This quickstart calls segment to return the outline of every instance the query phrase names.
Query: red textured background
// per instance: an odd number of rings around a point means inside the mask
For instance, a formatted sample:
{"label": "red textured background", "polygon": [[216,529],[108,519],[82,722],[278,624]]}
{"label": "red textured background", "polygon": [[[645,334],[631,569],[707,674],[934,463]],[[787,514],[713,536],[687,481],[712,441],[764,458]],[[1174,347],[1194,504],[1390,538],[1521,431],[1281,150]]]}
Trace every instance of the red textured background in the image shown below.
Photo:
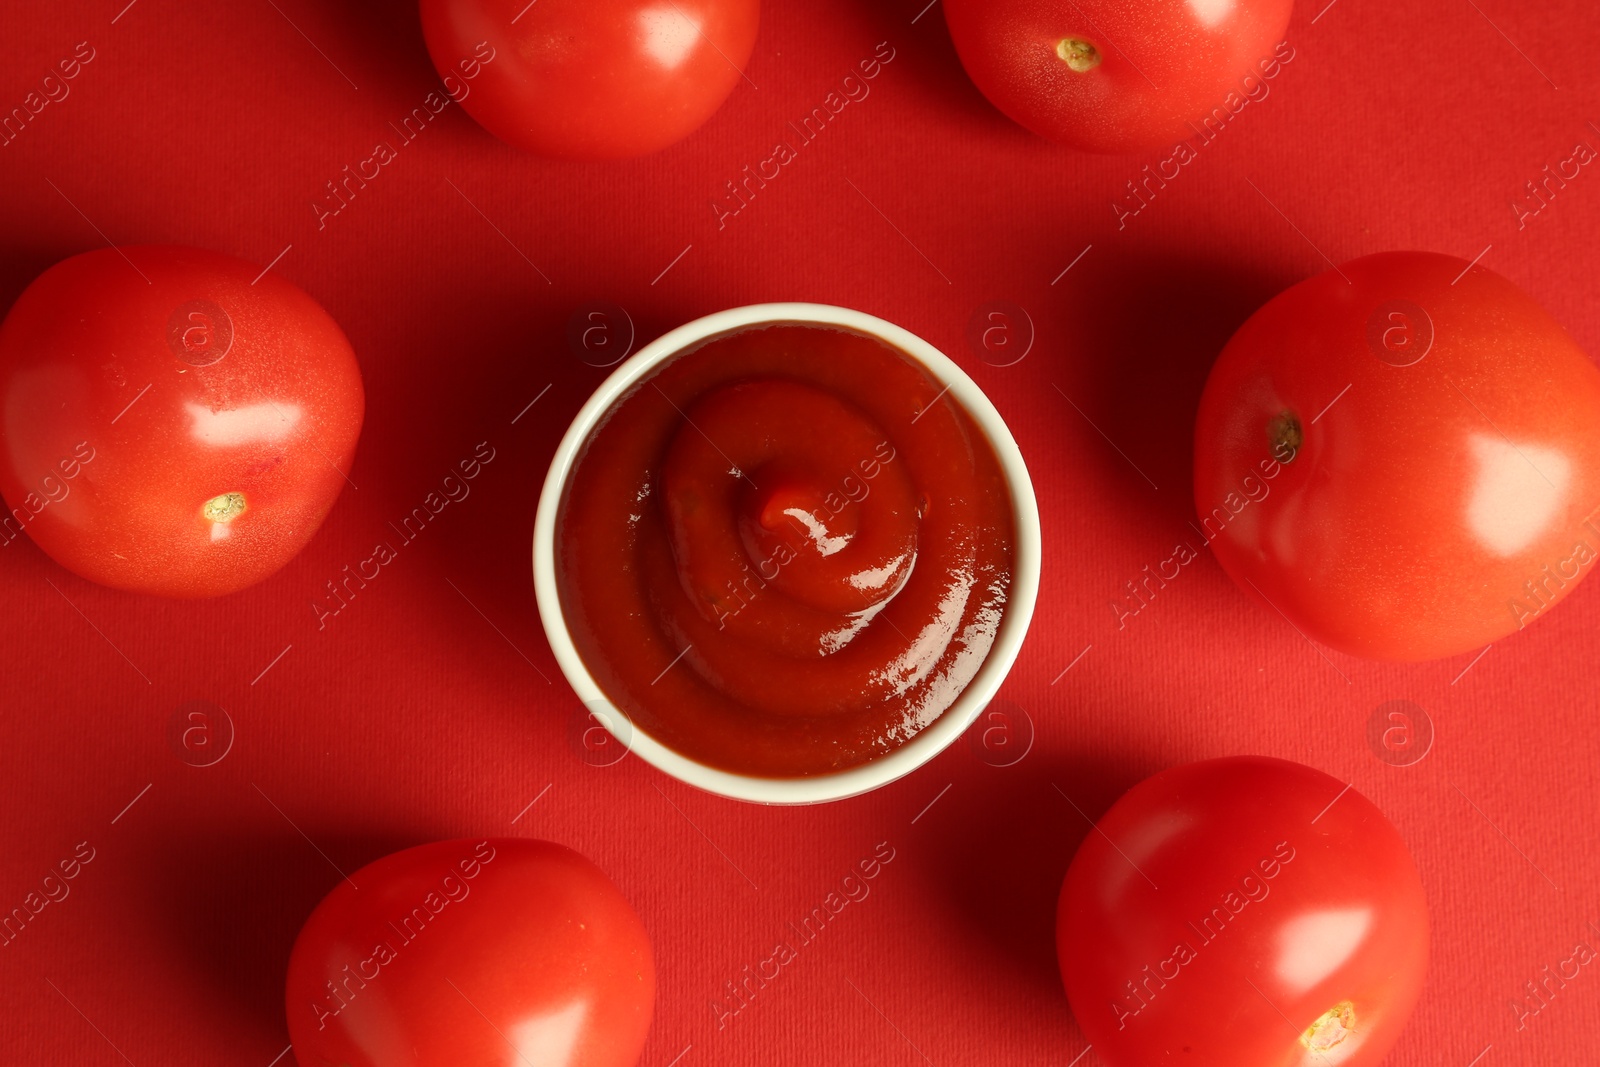
{"label": "red textured background", "polygon": [[[337,876],[396,848],[436,838],[521,833],[564,841],[596,859],[636,903],[656,942],[661,994],[644,1064],[1061,1064],[1084,1050],[1055,975],[1052,902],[1085,822],[1060,793],[1094,816],[1137,779],[1175,762],[1246,751],[1300,759],[1354,784],[1386,810],[1414,849],[1436,918],[1429,989],[1391,1064],[1592,1063],[1600,977],[1587,968],[1519,1032],[1509,1004],[1524,983],[1600,934],[1595,665],[1600,584],[1479,659],[1390,667],[1319,653],[1201,557],[1120,630],[1109,604],[1121,585],[1188,536],[1192,412],[1209,364],[1231,331],[1264,299],[1334,261],[1391,248],[1423,247],[1481,260],[1534,293],[1588,351],[1600,351],[1600,176],[1587,169],[1520,231],[1510,205],[1526,180],[1600,134],[1600,24],[1587,0],[1528,7],[1505,0],[1345,1],[1301,5],[1289,30],[1296,57],[1228,130],[1120,232],[1109,204],[1148,157],[1083,157],[1031,138],[988,107],[961,74],[937,7],[914,21],[926,0],[769,2],[749,78],[703,131],[657,157],[612,166],[547,163],[499,145],[453,106],[319,233],[311,200],[437,85],[409,3],[310,0],[8,3],[0,30],[0,107],[9,110],[82,40],[97,56],[0,156],[0,301],[57,259],[110,241],[196,243],[278,266],[341,321],[360,355],[369,391],[368,423],[347,492],[309,549],[263,586],[208,604],[164,603],[98,588],[60,570],[24,540],[0,551],[4,713],[0,720],[0,908],[10,910],[82,839],[97,857],[0,955],[0,1060],[33,1064],[233,1064],[267,1067],[287,1046],[280,985],[295,930]],[[528,561],[536,494],[559,434],[601,376],[567,347],[568,316],[593,299],[627,308],[642,340],[707,311],[773,298],[841,302],[907,325],[961,361],[1007,417],[1035,474],[1047,544],[1040,613],[1003,697],[1028,714],[1038,739],[1020,764],[992,767],[965,740],[913,777],[864,798],[804,810],[760,809],[700,794],[632,761],[592,768],[570,741],[579,710],[551,660],[534,609]],[[885,39],[897,54],[870,89],[721,232],[708,202]],[[415,543],[320,632],[309,602],[484,440],[497,458]],[[757,999],[719,1030],[709,1002],[882,841],[896,859]],[[1367,718],[1389,699],[1412,699],[1431,715],[1438,740],[1418,765],[1390,767],[1368,747]],[[167,740],[174,709],[195,698],[222,706],[237,729],[233,749],[214,767],[186,766]],[[965,342],[969,318],[993,299],[1026,308],[1038,340],[1020,364],[989,366]]]}

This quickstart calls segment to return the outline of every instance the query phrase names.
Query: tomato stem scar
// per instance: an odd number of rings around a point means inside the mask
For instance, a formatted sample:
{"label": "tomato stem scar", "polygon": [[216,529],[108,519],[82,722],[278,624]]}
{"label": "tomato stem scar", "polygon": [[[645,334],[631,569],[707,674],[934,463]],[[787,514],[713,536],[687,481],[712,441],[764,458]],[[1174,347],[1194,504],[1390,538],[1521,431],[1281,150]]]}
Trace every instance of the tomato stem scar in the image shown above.
{"label": "tomato stem scar", "polygon": [[246,498],[242,492],[227,492],[212,498],[204,503],[202,510],[205,518],[213,523],[228,523],[246,510]]}
{"label": "tomato stem scar", "polygon": [[1303,441],[1303,432],[1299,419],[1294,412],[1285,410],[1269,421],[1267,429],[1268,442],[1272,457],[1285,464],[1292,462],[1299,450]]}
{"label": "tomato stem scar", "polygon": [[1301,1036],[1301,1043],[1312,1052],[1323,1052],[1338,1045],[1354,1031],[1354,1004],[1347,1000],[1330,1008],[1307,1028]]}
{"label": "tomato stem scar", "polygon": [[1081,73],[1089,71],[1100,64],[1102,56],[1091,42],[1077,38],[1068,37],[1060,40],[1055,48],[1059,58],[1064,61],[1071,70]]}

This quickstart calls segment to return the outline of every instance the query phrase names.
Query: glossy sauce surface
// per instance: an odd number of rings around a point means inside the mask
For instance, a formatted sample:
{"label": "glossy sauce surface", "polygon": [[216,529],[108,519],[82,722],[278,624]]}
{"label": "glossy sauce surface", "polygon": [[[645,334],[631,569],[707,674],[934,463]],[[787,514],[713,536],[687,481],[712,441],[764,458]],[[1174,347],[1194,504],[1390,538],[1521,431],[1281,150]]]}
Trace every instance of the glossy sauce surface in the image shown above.
{"label": "glossy sauce surface", "polygon": [[601,421],[571,474],[556,523],[557,581],[563,609],[579,654],[598,684],[640,729],[687,756],[731,771],[779,778],[825,773],[862,763],[902,745],[950,708],[989,653],[1006,604],[1012,573],[1013,504],[992,448],[969,416],[925,367],[881,340],[838,329],[779,322],[724,334],[686,352],[632,388]]}

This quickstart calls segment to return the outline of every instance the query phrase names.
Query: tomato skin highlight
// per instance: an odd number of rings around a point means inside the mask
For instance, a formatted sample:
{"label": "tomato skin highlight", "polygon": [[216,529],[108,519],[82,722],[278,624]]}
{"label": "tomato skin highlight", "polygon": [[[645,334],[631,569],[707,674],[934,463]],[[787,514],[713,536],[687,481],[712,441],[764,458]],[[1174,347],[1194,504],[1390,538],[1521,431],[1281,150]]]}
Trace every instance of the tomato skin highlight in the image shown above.
{"label": "tomato skin highlight", "polygon": [[1398,832],[1367,799],[1335,778],[1296,763],[1262,757],[1231,757],[1171,768],[1138,784],[1114,804],[1083,841],[1064,882],[1058,908],[1057,947],[1065,987],[1076,1017],[1098,1056],[1111,1067],[1180,1063],[1188,1067],[1372,1067],[1394,1045],[1421,992],[1428,953],[1428,910],[1417,870]]}
{"label": "tomato skin highlight", "polygon": [[63,260],[29,285],[0,326],[0,487],[10,511],[0,519],[0,541],[10,545],[22,531],[60,564],[88,579],[113,587],[174,597],[215,597],[259,582],[279,569],[309,541],[344,487],[364,415],[364,392],[354,353],[339,326],[312,298],[288,281],[242,259],[168,245],[99,249]]}
{"label": "tomato skin highlight", "polygon": [[427,47],[446,86],[478,123],[502,141],[540,155],[561,159],[614,160],[653,153],[679,141],[706,123],[741,81],[758,33],[760,0],[537,0],[421,0],[420,10]]}
{"label": "tomato skin highlight", "polygon": [[[1417,662],[1475,651],[1537,621],[1580,584],[1600,551],[1600,372],[1546,311],[1500,275],[1453,257],[1415,251],[1368,256],[1291,287],[1257,311],[1224,347],[1205,388],[1196,424],[1195,490],[1199,524],[1220,562],[1237,583],[1311,638],[1352,655]],[[1271,427],[1291,412],[1301,439],[1289,463],[1276,463]]]}
{"label": "tomato skin highlight", "polygon": [[1263,86],[1294,53],[1283,41],[1293,0],[944,0],[946,19],[961,62],[980,91],[1003,113],[1040,136],[1082,150],[1117,154],[1166,147],[1196,135],[1207,117],[1220,108],[1223,122],[1241,107],[1240,100],[1264,98]]}
{"label": "tomato skin highlight", "polygon": [[654,1004],[655,972],[648,935],[630,904],[599,868],[569,848],[541,840],[491,838],[442,841],[406,849],[368,864],[334,887],[306,921],[290,957],[285,995],[290,1037],[300,1067],[458,1067],[463,1064],[562,1063],[577,1067],[634,1067],[647,1035]]}

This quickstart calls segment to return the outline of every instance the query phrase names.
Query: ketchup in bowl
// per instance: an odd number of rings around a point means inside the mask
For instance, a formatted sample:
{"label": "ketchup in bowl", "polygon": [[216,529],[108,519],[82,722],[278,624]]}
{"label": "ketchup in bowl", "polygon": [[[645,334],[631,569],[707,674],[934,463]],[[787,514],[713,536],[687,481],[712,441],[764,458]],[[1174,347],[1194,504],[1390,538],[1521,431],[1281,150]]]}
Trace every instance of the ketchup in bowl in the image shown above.
{"label": "ketchup in bowl", "polygon": [[572,644],[595,683],[640,731],[693,760],[737,774],[779,778],[828,774],[862,764],[904,745],[949,709],[983,665],[999,630],[1013,580],[1014,507],[1002,468],[986,436],[944,386],[911,356],[876,337],[835,326],[781,321],[735,329],[686,348],[633,384],[601,418],[581,449],[560,497],[553,536],[556,591]]}

